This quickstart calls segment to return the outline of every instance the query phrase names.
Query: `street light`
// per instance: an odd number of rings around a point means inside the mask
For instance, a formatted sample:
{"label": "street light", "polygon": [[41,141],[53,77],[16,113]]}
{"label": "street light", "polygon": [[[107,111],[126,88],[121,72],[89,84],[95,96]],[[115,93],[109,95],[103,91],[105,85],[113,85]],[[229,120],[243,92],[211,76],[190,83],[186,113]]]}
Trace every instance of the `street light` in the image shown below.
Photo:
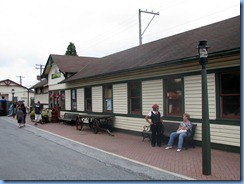
{"label": "street light", "polygon": [[14,116],[14,93],[15,93],[14,89],[11,90],[12,96],[12,102],[13,106],[12,104],[13,112],[13,118]]}
{"label": "street light", "polygon": [[13,99],[12,99],[14,103],[14,93],[15,93],[14,89],[11,90],[12,96]]}
{"label": "street light", "polygon": [[201,71],[202,79],[202,166],[203,174],[206,175],[211,175],[211,152],[210,137],[210,133],[209,114],[208,97],[207,78],[206,66],[208,62],[208,50],[207,41],[199,41],[198,47],[199,58],[199,62],[202,67],[202,73]]}

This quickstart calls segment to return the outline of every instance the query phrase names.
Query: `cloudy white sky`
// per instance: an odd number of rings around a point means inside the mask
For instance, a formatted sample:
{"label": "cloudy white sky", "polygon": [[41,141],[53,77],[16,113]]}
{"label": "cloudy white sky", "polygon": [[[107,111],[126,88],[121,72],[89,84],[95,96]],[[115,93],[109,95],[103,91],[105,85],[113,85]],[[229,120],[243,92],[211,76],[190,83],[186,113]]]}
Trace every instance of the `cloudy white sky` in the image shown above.
{"label": "cloudy white sky", "polygon": [[[49,54],[64,54],[70,41],[74,43],[79,56],[101,57],[139,45],[139,30],[138,9],[157,12],[161,15],[155,16],[153,20],[143,35],[142,43],[146,43],[172,35],[209,24],[240,15],[240,1],[238,0],[148,0],[88,0],[90,1],[81,0],[0,0],[0,80],[9,79],[18,83],[21,82],[19,76],[23,76],[22,81],[22,85],[28,87],[33,85],[37,82],[36,77],[41,71],[36,69],[36,64],[41,65],[45,65],[48,58]],[[142,13],[142,32],[146,27],[154,15]]]}

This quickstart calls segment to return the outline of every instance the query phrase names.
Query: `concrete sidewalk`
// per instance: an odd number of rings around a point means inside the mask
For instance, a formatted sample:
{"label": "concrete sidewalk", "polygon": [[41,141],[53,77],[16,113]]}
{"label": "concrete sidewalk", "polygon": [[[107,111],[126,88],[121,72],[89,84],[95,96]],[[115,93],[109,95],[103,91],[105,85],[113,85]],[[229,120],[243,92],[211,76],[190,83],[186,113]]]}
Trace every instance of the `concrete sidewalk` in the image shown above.
{"label": "concrete sidewalk", "polygon": [[165,150],[166,145],[159,147],[152,147],[149,140],[142,141],[142,137],[127,134],[119,132],[113,132],[114,136],[110,136],[105,132],[99,132],[95,134],[91,131],[89,127],[85,125],[81,131],[76,130],[75,126],[66,125],[58,123],[51,123],[34,125],[30,120],[29,115],[27,118],[27,124],[52,133],[102,150],[139,162],[144,164],[188,177],[198,180],[241,180],[240,172],[241,162],[239,153],[234,153],[211,149],[211,155],[212,173],[209,177],[202,174],[202,151],[201,147],[191,148],[187,150],[183,149],[181,152],[177,152],[176,149]]}

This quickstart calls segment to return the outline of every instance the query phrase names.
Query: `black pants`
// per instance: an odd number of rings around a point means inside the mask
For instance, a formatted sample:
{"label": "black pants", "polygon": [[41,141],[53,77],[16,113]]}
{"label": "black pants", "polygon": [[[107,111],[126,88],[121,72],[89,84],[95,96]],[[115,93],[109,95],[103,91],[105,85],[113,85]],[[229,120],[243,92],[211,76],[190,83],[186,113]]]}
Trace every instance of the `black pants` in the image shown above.
{"label": "black pants", "polygon": [[161,146],[162,137],[163,135],[162,131],[163,127],[161,123],[159,124],[152,124],[151,127],[152,134],[152,138],[151,142],[152,146],[155,146],[157,142],[157,146]]}

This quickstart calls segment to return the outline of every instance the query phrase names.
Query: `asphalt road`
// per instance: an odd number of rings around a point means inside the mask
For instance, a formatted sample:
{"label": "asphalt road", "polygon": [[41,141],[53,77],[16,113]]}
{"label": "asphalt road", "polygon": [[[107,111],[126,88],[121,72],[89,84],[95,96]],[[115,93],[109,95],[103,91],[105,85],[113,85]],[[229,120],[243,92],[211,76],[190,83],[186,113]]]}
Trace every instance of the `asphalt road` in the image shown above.
{"label": "asphalt road", "polygon": [[18,128],[16,121],[10,118],[0,116],[0,179],[3,180],[94,180],[104,181],[113,180],[131,180],[183,180],[179,176],[167,173],[132,161],[82,144],[44,131],[28,125],[23,128]]}

